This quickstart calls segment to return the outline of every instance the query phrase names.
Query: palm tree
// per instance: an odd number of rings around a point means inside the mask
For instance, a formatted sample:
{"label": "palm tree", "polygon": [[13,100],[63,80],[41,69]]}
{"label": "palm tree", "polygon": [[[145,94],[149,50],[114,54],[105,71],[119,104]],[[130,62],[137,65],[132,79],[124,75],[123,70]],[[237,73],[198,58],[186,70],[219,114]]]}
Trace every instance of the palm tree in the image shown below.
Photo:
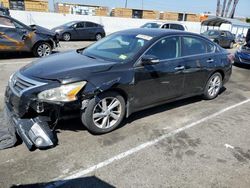
{"label": "palm tree", "polygon": [[227,4],[224,16],[227,17],[229,11],[230,5],[231,7],[232,0],[229,0]]}
{"label": "palm tree", "polygon": [[234,18],[235,11],[238,3],[240,1],[238,0],[234,0],[233,7],[231,11],[229,16],[230,18]]}
{"label": "palm tree", "polygon": [[217,7],[216,12],[216,16],[219,16],[220,14],[220,8],[221,4],[220,6],[220,0],[217,0]]}
{"label": "palm tree", "polygon": [[227,0],[224,0],[221,13],[221,17],[224,17],[224,14]]}

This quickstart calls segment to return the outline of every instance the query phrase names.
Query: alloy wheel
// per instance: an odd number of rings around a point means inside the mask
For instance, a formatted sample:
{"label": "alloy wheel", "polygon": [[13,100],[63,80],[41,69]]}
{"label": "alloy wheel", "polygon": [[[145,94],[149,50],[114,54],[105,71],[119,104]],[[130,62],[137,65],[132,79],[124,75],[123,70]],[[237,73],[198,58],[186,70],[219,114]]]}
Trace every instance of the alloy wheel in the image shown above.
{"label": "alloy wheel", "polygon": [[107,129],[115,125],[119,120],[121,116],[122,112],[122,107],[121,103],[117,98],[113,97],[107,97],[103,99],[96,104],[93,111],[93,121],[96,126],[101,129]]}
{"label": "alloy wheel", "polygon": [[42,44],[39,46],[38,45],[37,52],[38,56],[39,54],[39,57],[43,57],[47,56],[51,54],[51,47],[47,44],[44,43]]}
{"label": "alloy wheel", "polygon": [[221,80],[220,76],[216,75],[214,76],[210,79],[210,81],[208,87],[208,92],[209,96],[214,97],[219,93],[221,86]]}
{"label": "alloy wheel", "polygon": [[63,39],[66,41],[70,41],[71,37],[70,34],[66,33],[63,35]]}

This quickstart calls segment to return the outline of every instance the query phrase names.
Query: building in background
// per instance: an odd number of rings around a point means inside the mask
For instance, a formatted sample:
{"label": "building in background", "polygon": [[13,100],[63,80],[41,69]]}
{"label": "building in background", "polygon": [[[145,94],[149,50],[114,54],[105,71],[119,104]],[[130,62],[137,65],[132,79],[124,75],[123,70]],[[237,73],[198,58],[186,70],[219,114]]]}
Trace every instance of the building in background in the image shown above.
{"label": "building in background", "polygon": [[116,17],[134,18],[145,19],[159,19],[159,11],[149,10],[132,9],[124,8],[113,8],[111,12],[111,16]]}
{"label": "building in background", "polygon": [[76,4],[66,3],[56,3],[55,6],[55,11],[59,13],[68,14],[88,15],[95,16],[107,16],[109,15],[109,11],[108,7],[97,6],[87,5]]}
{"label": "building in background", "polygon": [[47,12],[49,11],[48,0],[0,0],[0,4],[1,4],[5,7],[9,8],[11,10],[19,10],[34,11],[43,12]]}

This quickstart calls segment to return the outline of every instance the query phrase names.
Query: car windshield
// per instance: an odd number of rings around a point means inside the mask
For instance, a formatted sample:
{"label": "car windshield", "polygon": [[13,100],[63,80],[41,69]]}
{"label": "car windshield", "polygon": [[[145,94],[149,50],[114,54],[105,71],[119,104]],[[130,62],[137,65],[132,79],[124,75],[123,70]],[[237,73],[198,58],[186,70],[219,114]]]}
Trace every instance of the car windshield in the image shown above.
{"label": "car windshield", "polygon": [[75,24],[76,23],[78,22],[73,21],[68,23],[67,23],[62,26],[64,26],[69,27]]}
{"label": "car windshield", "polygon": [[97,42],[86,49],[81,53],[89,57],[102,59],[110,61],[119,62],[123,62],[127,60],[131,59],[154,37],[150,36],[141,34],[114,34],[107,37],[102,40]]}
{"label": "car windshield", "polygon": [[140,27],[143,28],[158,28],[162,25],[158,23],[147,23],[142,26]]}
{"label": "car windshield", "polygon": [[213,31],[209,30],[211,31],[207,31],[203,33],[205,35],[211,37],[218,36],[219,35],[219,31],[215,31],[211,30]]}

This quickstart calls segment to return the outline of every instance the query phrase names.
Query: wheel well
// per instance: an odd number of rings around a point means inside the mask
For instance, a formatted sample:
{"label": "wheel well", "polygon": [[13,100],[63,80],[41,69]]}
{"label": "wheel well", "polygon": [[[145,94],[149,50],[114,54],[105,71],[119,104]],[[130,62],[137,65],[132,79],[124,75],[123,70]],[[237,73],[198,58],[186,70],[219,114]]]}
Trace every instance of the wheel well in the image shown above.
{"label": "wheel well", "polygon": [[103,92],[115,92],[119,94],[124,98],[126,104],[127,102],[128,97],[126,92],[121,89],[117,88],[113,88],[105,91]]}
{"label": "wheel well", "polygon": [[223,71],[222,70],[218,70],[214,72],[212,72],[214,73],[210,75],[212,75],[218,72],[219,73],[221,74],[222,78],[223,81],[225,76],[225,75]]}
{"label": "wheel well", "polygon": [[71,33],[67,31],[63,33],[62,36],[65,34],[69,34],[71,37]]}

